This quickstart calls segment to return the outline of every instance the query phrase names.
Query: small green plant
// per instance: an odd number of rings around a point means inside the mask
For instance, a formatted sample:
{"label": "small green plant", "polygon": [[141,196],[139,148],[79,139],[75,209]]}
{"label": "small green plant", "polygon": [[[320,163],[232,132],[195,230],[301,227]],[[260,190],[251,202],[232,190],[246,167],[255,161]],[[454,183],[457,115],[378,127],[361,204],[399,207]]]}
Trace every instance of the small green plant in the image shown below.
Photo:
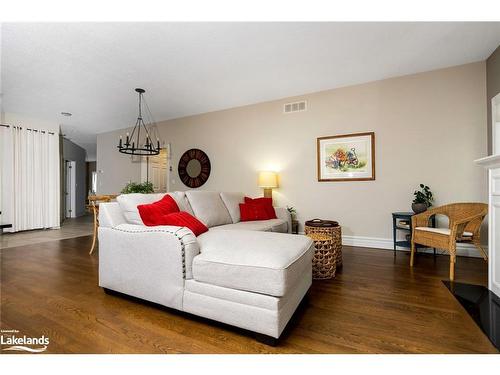
{"label": "small green plant", "polygon": [[424,203],[429,207],[433,206],[432,205],[433,200],[434,200],[432,192],[430,190],[429,186],[423,185],[425,184],[420,184],[421,189],[414,192],[414,196],[413,203]]}
{"label": "small green plant", "polygon": [[287,210],[290,214],[293,220],[294,219],[295,219],[297,212],[295,208],[290,206],[286,206]]}
{"label": "small green plant", "polygon": [[154,191],[152,182],[145,182],[141,183],[129,182],[124,188],[121,192],[122,194],[141,193],[145,194],[149,193],[153,193]]}

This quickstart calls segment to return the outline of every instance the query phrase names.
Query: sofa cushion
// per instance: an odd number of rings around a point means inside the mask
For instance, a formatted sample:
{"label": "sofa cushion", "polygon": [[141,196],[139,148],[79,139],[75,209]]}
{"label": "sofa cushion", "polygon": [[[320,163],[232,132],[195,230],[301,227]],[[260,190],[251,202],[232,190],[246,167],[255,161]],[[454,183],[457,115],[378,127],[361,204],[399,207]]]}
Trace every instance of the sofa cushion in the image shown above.
{"label": "sofa cushion", "polygon": [[312,267],[313,241],[306,236],[241,230],[217,230],[207,232],[198,237],[198,241],[200,248],[200,254],[195,257],[193,263],[193,278],[198,281],[229,288],[248,291],[276,296],[284,296],[300,277]]}
{"label": "sofa cushion", "polygon": [[284,233],[288,233],[288,224],[286,220],[280,219],[273,219],[271,220],[248,221],[244,222],[242,221],[235,224],[229,224],[215,227],[210,230],[243,230],[260,231],[264,231]]}
{"label": "sofa cushion", "polygon": [[[414,229],[418,230],[430,232],[437,233],[449,236],[451,234],[451,230],[448,228],[442,228],[424,227],[417,227]],[[462,235],[464,237],[472,237],[473,235],[473,233],[472,232],[464,231]]]}
{"label": "sofa cushion", "polygon": [[173,197],[173,198],[177,203],[179,207],[180,211],[184,211],[190,213],[188,214],[194,215],[194,213],[192,209],[186,196],[186,193],[182,191],[173,191],[175,192],[170,192],[167,194]]}
{"label": "sofa cushion", "polygon": [[193,279],[190,279],[185,282],[186,291],[202,295],[246,305],[253,306],[270,310],[278,310],[283,300],[287,301],[287,298],[281,298],[264,294],[238,290],[231,288],[227,288],[197,281]]}
{"label": "sofa cushion", "polygon": [[240,211],[239,204],[244,202],[244,193],[228,192],[222,192],[220,195],[223,202],[228,210],[231,217],[233,223],[238,223],[240,220]]}
{"label": "sofa cushion", "polygon": [[228,224],[232,223],[232,220],[228,210],[221,199],[220,193],[216,192],[202,191],[196,191],[193,190],[185,192],[195,216],[205,224],[209,228],[220,225]]}
{"label": "sofa cushion", "polygon": [[289,293],[282,297],[273,296],[260,293],[256,293],[217,286],[212,284],[203,283],[192,279],[186,280],[185,287],[186,291],[220,300],[271,310],[277,311],[285,307],[296,292],[304,294],[311,284],[312,278],[312,268],[309,272],[305,272],[293,287],[293,293]]}
{"label": "sofa cushion", "polygon": [[[142,194],[140,193],[133,193],[129,194],[121,194],[116,199],[125,218],[129,224],[143,225],[143,222],[140,216],[137,206],[140,205],[153,203],[161,199],[165,196],[165,193]],[[180,210],[193,214],[193,212],[186,197],[184,192],[179,192],[177,191],[168,193],[176,202]]]}

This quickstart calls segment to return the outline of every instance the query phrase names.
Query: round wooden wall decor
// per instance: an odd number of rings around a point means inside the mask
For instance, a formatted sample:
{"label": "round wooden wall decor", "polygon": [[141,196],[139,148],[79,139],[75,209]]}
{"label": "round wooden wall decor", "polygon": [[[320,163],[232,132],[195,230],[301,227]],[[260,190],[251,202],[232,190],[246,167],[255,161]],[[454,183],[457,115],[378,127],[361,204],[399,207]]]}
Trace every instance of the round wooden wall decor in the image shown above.
{"label": "round wooden wall decor", "polygon": [[181,180],[185,185],[191,188],[197,188],[203,185],[208,179],[210,175],[211,167],[210,161],[206,153],[198,149],[190,149],[184,153],[180,159],[178,166],[178,173]]}

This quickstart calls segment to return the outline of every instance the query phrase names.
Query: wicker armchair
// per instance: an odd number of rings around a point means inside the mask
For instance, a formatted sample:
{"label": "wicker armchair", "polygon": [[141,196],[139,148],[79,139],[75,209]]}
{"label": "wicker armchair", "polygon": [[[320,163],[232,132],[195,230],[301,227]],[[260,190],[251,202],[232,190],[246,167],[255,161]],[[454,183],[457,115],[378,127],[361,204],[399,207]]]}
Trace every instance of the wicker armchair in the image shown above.
{"label": "wicker armchair", "polygon": [[[487,259],[487,254],[481,246],[480,237],[480,227],[482,222],[488,211],[488,205],[483,203],[454,203],[430,209],[422,213],[412,217],[412,228],[411,251],[410,266],[413,267],[417,243],[429,247],[444,249],[450,253],[450,280],[454,281],[454,275],[456,259],[456,242],[468,242],[474,244],[486,261]],[[433,228],[429,227],[429,219],[435,214],[441,214],[449,217],[449,228]]]}

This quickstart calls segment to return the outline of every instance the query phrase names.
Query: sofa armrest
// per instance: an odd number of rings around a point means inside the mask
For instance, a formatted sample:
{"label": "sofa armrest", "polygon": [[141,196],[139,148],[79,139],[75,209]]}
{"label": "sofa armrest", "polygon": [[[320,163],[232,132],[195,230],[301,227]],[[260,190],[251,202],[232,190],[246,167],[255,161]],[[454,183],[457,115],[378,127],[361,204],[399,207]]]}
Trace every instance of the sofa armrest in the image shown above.
{"label": "sofa armrest", "polygon": [[287,223],[287,232],[290,233],[292,232],[292,220],[291,215],[285,207],[274,207],[277,218],[280,219],[285,220]]}
{"label": "sofa armrest", "polygon": [[117,227],[118,225],[125,224],[126,220],[122,213],[122,210],[117,202],[111,202],[107,203],[99,203],[99,226],[104,227]]}
{"label": "sofa armrest", "polygon": [[185,279],[192,277],[192,260],[199,252],[199,247],[196,238],[190,230],[182,227],[166,226],[148,227],[139,225],[123,224],[116,227],[99,227],[99,286],[177,309],[182,309],[182,299]]}

